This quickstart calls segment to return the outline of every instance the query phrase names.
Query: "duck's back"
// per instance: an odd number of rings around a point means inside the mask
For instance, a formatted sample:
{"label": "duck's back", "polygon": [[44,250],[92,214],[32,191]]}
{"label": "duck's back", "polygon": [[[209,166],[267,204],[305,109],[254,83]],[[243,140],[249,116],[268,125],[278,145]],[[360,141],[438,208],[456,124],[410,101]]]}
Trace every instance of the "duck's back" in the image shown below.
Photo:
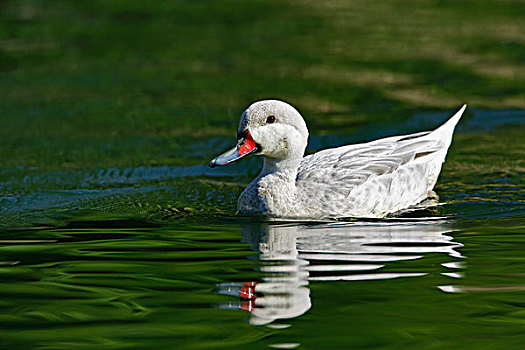
{"label": "duck's back", "polygon": [[439,128],[431,132],[424,132],[408,135],[396,136],[365,143],[324,150],[304,158],[299,169],[296,182],[299,198],[303,212],[298,216],[330,216],[383,217],[416,204],[428,197],[437,180],[448,149],[450,145],[454,128],[466,107],[464,105],[455,115]]}

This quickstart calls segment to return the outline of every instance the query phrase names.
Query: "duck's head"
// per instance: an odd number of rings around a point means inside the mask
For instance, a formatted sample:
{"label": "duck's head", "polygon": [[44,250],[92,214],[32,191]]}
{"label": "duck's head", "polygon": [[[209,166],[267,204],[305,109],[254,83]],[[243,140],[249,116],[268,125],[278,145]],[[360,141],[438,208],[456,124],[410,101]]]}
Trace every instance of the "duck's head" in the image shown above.
{"label": "duck's head", "polygon": [[278,160],[291,159],[302,159],[307,144],[308,134],[308,130],[305,121],[297,110],[290,105],[284,102],[276,100],[262,100],[254,103],[247,108],[242,115],[237,135],[237,141],[234,147],[212,160],[209,164],[210,167],[230,164],[240,159],[252,154],[258,154]]}

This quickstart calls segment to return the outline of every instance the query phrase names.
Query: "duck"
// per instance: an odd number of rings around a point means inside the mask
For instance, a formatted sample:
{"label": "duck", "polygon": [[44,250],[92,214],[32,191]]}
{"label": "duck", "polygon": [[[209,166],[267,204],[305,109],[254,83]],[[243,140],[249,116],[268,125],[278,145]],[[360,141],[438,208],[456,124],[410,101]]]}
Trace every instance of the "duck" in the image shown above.
{"label": "duck", "polygon": [[252,155],[261,155],[264,159],[261,172],[240,194],[237,205],[239,212],[246,215],[259,214],[271,217],[301,219],[346,218],[382,218],[399,213],[435,196],[434,188],[452,140],[454,130],[467,106],[463,105],[449,120],[435,130],[383,138],[372,141],[322,150],[305,156],[309,133],[305,120],[294,106],[279,100],[262,100],[251,104],[242,114],[237,133],[237,141],[233,148],[221,154],[208,163],[211,168],[228,165]]}

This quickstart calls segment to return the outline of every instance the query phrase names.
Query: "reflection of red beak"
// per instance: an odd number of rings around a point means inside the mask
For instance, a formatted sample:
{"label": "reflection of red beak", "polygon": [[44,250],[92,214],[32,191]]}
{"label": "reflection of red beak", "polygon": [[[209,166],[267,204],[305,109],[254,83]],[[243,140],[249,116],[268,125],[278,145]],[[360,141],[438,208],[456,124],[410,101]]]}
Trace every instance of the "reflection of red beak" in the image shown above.
{"label": "reflection of red beak", "polygon": [[241,298],[240,303],[231,304],[233,303],[224,304],[222,308],[233,309],[239,309],[251,312],[256,308],[255,302],[257,297],[255,289],[257,282],[250,282],[238,283],[232,282],[234,283],[222,283],[218,285],[219,289],[217,294],[222,294],[234,296]]}
{"label": "reflection of red beak", "polygon": [[252,312],[255,307],[255,300],[257,297],[255,294],[255,290],[256,282],[245,282],[241,288],[239,295],[242,299],[243,298],[248,300],[242,300],[241,303],[241,308],[242,310]]}
{"label": "reflection of red beak", "polygon": [[245,311],[252,312],[255,307],[255,301],[253,300],[243,300],[241,303],[240,309]]}
{"label": "reflection of red beak", "polygon": [[245,282],[241,288],[240,290],[239,297],[247,299],[254,300],[256,299],[255,290],[256,282]]}
{"label": "reflection of red beak", "polygon": [[256,144],[253,138],[248,130],[244,132],[239,134],[237,142],[235,146],[230,150],[225,152],[212,160],[208,165],[211,167],[227,165],[237,161],[249,155],[259,151],[259,149]]}

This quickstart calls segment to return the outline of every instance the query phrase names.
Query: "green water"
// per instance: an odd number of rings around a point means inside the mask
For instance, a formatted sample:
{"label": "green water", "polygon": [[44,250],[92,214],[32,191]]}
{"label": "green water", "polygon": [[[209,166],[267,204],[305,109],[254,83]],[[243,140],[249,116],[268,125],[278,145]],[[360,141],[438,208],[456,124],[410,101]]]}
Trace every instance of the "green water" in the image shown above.
{"label": "green water", "polygon": [[[525,344],[525,151],[525,4],[521,1],[410,1],[294,1],[21,1],[0,0],[0,349],[186,349],[255,348],[346,349],[352,348],[433,349],[522,349]],[[311,132],[308,151],[435,128],[465,102],[470,107],[461,121],[436,188],[440,204],[380,221],[314,222],[273,221],[236,215],[236,197],[260,169],[260,159],[253,157],[229,167],[209,169],[206,162],[233,143],[240,113],[254,100],[273,97],[289,101],[303,113]]]}

